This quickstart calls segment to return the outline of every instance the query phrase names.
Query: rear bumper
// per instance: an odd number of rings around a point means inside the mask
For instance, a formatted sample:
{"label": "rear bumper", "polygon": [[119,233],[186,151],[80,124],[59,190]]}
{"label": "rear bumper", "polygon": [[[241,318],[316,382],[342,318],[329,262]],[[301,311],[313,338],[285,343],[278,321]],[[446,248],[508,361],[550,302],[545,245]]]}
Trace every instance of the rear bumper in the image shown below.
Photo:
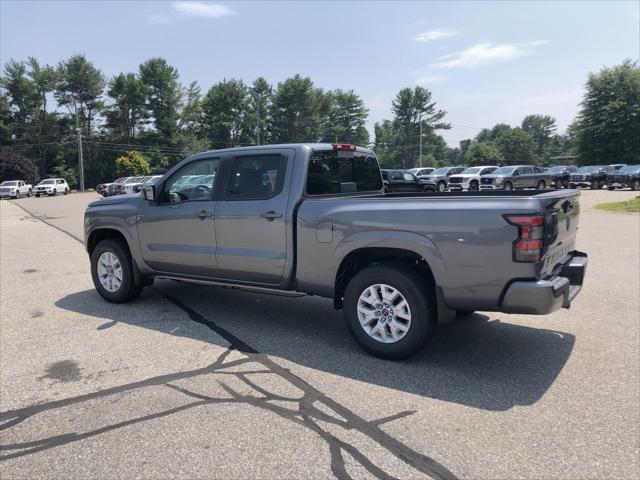
{"label": "rear bumper", "polygon": [[577,251],[573,251],[566,262],[562,265],[557,274],[545,280],[531,281],[516,281],[510,284],[505,293],[501,305],[500,311],[507,313],[542,315],[551,313],[561,308],[569,308],[572,300],[577,296],[582,287],[588,261],[587,254]]}

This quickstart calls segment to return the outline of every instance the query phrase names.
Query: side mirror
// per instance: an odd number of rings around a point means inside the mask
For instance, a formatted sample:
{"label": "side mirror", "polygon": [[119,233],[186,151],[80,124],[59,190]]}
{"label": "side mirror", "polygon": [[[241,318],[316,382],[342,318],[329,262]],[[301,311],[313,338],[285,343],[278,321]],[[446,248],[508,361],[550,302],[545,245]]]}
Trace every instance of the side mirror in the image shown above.
{"label": "side mirror", "polygon": [[156,199],[155,189],[155,185],[149,185],[142,188],[143,196],[146,200],[151,201],[155,201]]}

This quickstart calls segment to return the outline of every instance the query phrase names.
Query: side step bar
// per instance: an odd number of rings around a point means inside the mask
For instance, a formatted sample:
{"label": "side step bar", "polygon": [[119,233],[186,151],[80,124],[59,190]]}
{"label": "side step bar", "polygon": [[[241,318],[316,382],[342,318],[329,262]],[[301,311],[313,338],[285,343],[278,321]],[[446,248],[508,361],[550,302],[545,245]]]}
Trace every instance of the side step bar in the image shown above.
{"label": "side step bar", "polygon": [[308,295],[302,292],[286,290],[273,289],[273,288],[244,285],[215,281],[189,278],[176,276],[164,275],[159,275],[154,278],[161,279],[165,279],[188,283],[190,283],[234,289],[256,293],[261,293],[289,297],[302,297]]}

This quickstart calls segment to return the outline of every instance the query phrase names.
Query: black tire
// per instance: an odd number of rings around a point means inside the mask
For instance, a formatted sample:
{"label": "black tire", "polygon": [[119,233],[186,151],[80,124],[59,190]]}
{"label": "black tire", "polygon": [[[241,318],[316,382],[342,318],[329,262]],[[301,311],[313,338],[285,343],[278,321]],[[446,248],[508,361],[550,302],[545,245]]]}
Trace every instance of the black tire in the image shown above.
{"label": "black tire", "polygon": [[[429,336],[433,324],[436,318],[436,304],[433,285],[416,268],[408,266],[397,266],[375,265],[358,272],[351,280],[347,286],[344,297],[344,317],[356,342],[367,352],[377,357],[393,360],[397,360],[407,358],[423,347]],[[358,318],[357,308],[360,296],[367,288],[376,284],[383,284],[391,286],[397,290],[405,297],[411,312],[411,322],[408,330],[402,338],[394,343],[382,343],[369,336],[362,327]]]}
{"label": "black tire", "polygon": [[537,183],[536,188],[536,189],[541,190],[545,190],[546,188],[546,182],[543,180],[541,180]]}
{"label": "black tire", "polygon": [[633,183],[631,187],[631,188],[633,191],[637,191],[640,190],[640,179],[635,179]]}
{"label": "black tire", "polygon": [[433,186],[429,185],[427,185],[422,188],[422,192],[436,192],[436,190]]}
{"label": "black tire", "polygon": [[37,198],[41,197],[40,196],[40,194],[36,193],[35,196]]}
{"label": "black tire", "polygon": [[479,191],[479,183],[476,181],[472,181],[469,186],[469,191]]}
{"label": "black tire", "polygon": [[591,182],[591,188],[592,190],[596,190],[601,188],[600,182],[597,180],[595,180]]}
{"label": "black tire", "polygon": [[467,311],[460,310],[456,311],[456,317],[468,317],[474,314],[476,312],[474,311]]}
{"label": "black tire", "polygon": [[69,193],[69,189],[67,188],[65,188],[64,195],[68,195]]}
{"label": "black tire", "polygon": [[556,189],[562,189],[563,186],[561,182],[555,182],[554,187]]}
{"label": "black tire", "polygon": [[13,198],[17,200],[18,199],[20,198],[20,193],[17,189],[16,192],[16,193],[14,197]]}
{"label": "black tire", "polygon": [[437,185],[437,191],[443,193],[441,192],[445,192],[447,190],[447,186],[445,182],[444,181],[440,181]]}
{"label": "black tire", "polygon": [[[121,241],[115,240],[107,239],[100,242],[93,251],[91,257],[91,274],[94,285],[99,294],[107,301],[113,303],[123,303],[134,299],[139,296],[143,288],[143,285],[136,285],[134,279],[133,268],[133,264],[129,250]],[[110,292],[103,287],[98,277],[97,267],[100,256],[105,252],[109,252],[116,256],[122,268],[122,282],[119,288],[114,292]]]}
{"label": "black tire", "polygon": [[570,183],[569,186],[570,189],[576,189],[576,185],[572,183]]}
{"label": "black tire", "polygon": [[57,190],[55,187],[53,190],[52,196],[57,196]]}
{"label": "black tire", "polygon": [[27,198],[28,197],[30,198],[32,195],[32,191],[30,188],[27,194]]}
{"label": "black tire", "polygon": [[611,186],[607,186],[607,190],[611,191],[615,190],[615,187]]}
{"label": "black tire", "polygon": [[384,193],[390,193],[390,189],[386,186],[384,188]]}
{"label": "black tire", "polygon": [[513,184],[510,182],[505,182],[503,186],[503,190],[506,191],[512,191],[513,189]]}

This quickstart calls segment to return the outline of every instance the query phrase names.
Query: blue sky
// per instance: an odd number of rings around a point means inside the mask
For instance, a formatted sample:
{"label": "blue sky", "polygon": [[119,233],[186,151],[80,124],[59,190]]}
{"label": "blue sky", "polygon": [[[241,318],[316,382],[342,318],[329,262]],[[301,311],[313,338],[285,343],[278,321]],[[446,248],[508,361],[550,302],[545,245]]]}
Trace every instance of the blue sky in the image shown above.
{"label": "blue sky", "polygon": [[134,71],[147,57],[162,56],[179,69],[183,84],[196,80],[205,89],[223,78],[242,78],[248,83],[261,74],[274,84],[297,73],[310,76],[316,85],[326,89],[353,89],[362,96],[370,110],[370,131],[375,121],[390,117],[391,100],[400,88],[420,84],[430,89],[439,106],[449,112],[446,118],[454,127],[442,133],[450,146],[477,133],[479,129],[501,122],[517,125],[526,114],[537,113],[553,115],[562,132],[575,116],[588,73],[624,60],[640,58],[640,2],[349,2],[209,2],[43,1],[37,2],[0,0],[0,61],[36,56],[41,62],[54,64],[74,53],[83,52],[108,76],[124,71]]}

